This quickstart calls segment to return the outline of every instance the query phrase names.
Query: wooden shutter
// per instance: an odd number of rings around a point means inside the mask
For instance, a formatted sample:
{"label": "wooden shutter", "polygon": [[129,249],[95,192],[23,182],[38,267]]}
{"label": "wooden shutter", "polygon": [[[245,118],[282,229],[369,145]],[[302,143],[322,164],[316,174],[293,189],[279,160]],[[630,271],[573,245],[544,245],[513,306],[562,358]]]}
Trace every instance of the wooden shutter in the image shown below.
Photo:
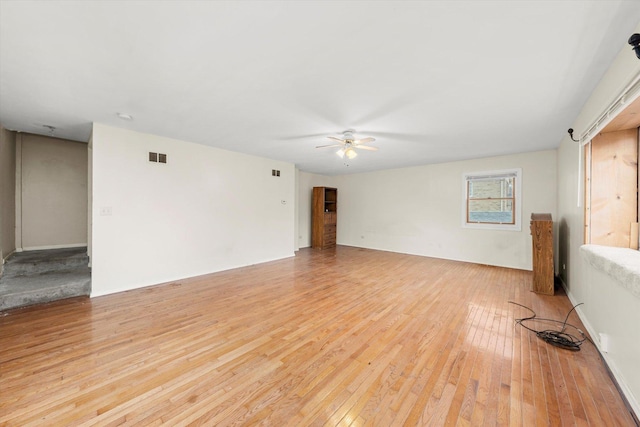
{"label": "wooden shutter", "polygon": [[638,209],[638,129],[633,129],[599,134],[591,142],[590,200],[589,221],[589,243],[608,246],[630,248],[632,224],[637,223]]}

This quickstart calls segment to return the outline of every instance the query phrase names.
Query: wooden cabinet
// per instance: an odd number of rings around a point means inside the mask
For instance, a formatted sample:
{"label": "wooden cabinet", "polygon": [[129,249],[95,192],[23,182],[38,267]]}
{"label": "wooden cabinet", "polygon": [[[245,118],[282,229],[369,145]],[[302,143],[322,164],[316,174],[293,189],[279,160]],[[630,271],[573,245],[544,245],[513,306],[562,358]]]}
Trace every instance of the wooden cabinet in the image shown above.
{"label": "wooden cabinet", "polygon": [[553,248],[553,223],[551,214],[538,214],[532,213],[530,225],[533,247],[533,276],[532,291],[539,293],[550,295],[554,295],[554,271]]}
{"label": "wooden cabinet", "polygon": [[313,194],[312,221],[312,247],[323,249],[336,246],[337,206],[337,189],[326,187],[313,187]]}

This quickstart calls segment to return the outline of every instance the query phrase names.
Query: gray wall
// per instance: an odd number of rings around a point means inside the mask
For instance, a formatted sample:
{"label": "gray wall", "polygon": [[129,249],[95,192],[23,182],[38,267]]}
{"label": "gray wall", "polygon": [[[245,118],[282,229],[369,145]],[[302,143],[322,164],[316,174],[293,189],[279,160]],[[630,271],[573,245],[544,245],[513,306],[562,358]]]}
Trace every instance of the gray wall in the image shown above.
{"label": "gray wall", "polygon": [[15,249],[15,185],[16,149],[16,137],[15,133],[0,127],[0,261],[12,253]]}
{"label": "gray wall", "polygon": [[25,250],[80,246],[87,245],[87,201],[88,197],[87,144],[61,139],[22,133],[18,138],[19,178],[18,187],[20,196],[18,210],[18,231],[17,246]]}

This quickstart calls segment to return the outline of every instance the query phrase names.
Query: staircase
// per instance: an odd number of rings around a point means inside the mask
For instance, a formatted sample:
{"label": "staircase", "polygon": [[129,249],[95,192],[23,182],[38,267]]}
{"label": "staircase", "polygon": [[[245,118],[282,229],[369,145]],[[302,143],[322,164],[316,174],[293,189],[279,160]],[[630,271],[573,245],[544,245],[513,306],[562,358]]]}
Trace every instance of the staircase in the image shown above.
{"label": "staircase", "polygon": [[0,280],[0,312],[13,308],[49,302],[72,297],[89,295],[91,290],[91,278],[86,246],[81,248],[72,248],[31,251],[16,253],[9,257],[5,263],[3,274]]}

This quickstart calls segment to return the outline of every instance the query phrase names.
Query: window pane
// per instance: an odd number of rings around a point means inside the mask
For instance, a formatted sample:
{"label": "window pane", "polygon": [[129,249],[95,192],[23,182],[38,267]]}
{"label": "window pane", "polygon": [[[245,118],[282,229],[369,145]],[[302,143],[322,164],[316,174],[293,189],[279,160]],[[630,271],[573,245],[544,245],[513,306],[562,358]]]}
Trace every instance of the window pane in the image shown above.
{"label": "window pane", "polygon": [[470,183],[470,197],[475,198],[498,198],[513,197],[513,188],[514,178],[510,177],[508,178],[502,178],[482,180],[475,180]]}
{"label": "window pane", "polygon": [[468,209],[468,222],[475,222],[498,223],[506,223],[510,224],[514,223],[513,206],[513,200],[469,200]]}

